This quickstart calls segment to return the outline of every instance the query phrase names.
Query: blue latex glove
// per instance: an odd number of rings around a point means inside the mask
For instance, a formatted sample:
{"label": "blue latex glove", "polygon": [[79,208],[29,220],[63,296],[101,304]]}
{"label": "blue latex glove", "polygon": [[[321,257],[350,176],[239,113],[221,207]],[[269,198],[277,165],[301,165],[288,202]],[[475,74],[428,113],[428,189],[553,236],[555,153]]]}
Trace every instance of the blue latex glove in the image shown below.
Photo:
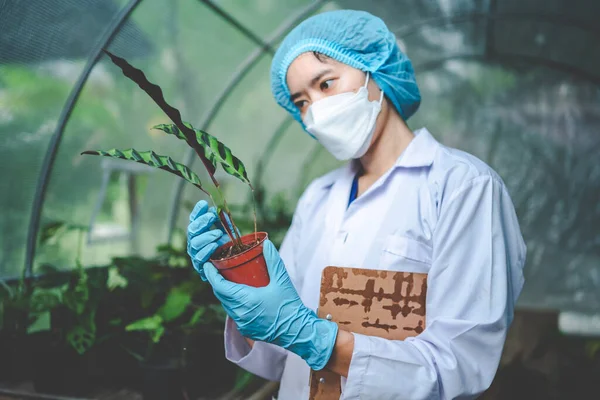
{"label": "blue latex glove", "polygon": [[[229,235],[225,234],[218,218],[214,207],[208,207],[207,201],[201,200],[195,206],[190,214],[187,235],[188,239],[187,252],[191,259],[195,269],[200,275],[203,281],[207,280],[204,274],[203,265],[218,247],[230,241]],[[217,229],[210,229],[215,224],[217,225]]]}
{"label": "blue latex glove", "polygon": [[304,305],[290,279],[284,264],[273,244],[266,239],[263,250],[271,282],[265,287],[257,288],[231,282],[223,278],[211,263],[204,263],[205,274],[216,296],[221,302],[228,315],[235,321],[241,334],[251,339],[275,344],[289,350],[304,359],[313,370],[319,370],[325,367],[331,356],[337,336],[338,328],[337,324],[317,317],[316,313]]}

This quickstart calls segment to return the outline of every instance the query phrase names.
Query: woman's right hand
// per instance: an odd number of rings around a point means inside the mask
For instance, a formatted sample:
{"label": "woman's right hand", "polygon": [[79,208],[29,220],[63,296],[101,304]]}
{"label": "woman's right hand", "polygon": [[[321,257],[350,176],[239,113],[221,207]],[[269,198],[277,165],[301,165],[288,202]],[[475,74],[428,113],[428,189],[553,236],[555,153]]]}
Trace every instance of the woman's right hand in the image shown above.
{"label": "woman's right hand", "polygon": [[187,252],[190,257],[195,269],[200,275],[202,280],[206,281],[203,268],[204,263],[208,260],[216,249],[230,240],[228,236],[224,233],[222,229],[210,229],[216,222],[220,227],[220,224],[214,207],[208,207],[208,203],[204,200],[200,200],[195,206],[190,214],[189,223],[187,231]]}

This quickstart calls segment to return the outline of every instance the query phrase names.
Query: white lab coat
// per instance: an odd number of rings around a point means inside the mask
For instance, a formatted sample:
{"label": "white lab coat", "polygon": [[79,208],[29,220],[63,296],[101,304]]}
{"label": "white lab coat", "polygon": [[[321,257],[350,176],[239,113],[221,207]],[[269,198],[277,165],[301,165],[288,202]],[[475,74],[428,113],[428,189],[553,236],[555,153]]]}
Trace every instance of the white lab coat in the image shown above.
{"label": "white lab coat", "polygon": [[[526,256],[526,250],[512,202],[501,178],[487,165],[472,155],[440,145],[426,129],[420,129],[394,166],[348,207],[349,194],[356,170],[353,162],[313,181],[302,196],[280,251],[293,283],[305,305],[315,311],[318,303],[321,272],[328,265],[429,273],[426,307],[426,329],[419,335],[400,342],[357,334],[348,377],[342,379],[342,399],[438,399],[475,398],[490,386],[497,369],[507,331],[513,317],[514,306],[524,283],[522,271]],[[301,358],[274,345],[257,342],[251,350],[240,335],[232,321],[227,320],[225,332],[226,357],[244,369],[270,380],[282,380],[278,400],[308,400],[309,368]]]}

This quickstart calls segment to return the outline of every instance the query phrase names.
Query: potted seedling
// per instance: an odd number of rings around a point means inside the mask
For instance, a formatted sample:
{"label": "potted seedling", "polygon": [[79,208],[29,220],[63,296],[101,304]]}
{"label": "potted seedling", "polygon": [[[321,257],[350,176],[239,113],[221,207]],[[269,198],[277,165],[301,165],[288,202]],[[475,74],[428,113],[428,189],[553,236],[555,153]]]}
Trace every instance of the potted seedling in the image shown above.
{"label": "potted seedling", "polygon": [[132,161],[167,171],[189,182],[208,196],[217,209],[219,219],[230,240],[216,250],[210,260],[225,278],[231,281],[258,287],[268,285],[269,278],[262,250],[264,240],[268,238],[266,232],[256,232],[256,215],[254,211],[254,233],[241,236],[214,173],[219,165],[224,171],[245,183],[253,190],[244,165],[224,144],[206,132],[196,129],[190,124],[182,120],[180,112],[166,102],[161,88],[147,79],[143,71],[134,67],[124,59],[104,50],[114,64],[120,68],[125,76],[133,81],[152,98],[152,99],[174,123],[157,125],[152,129],[158,129],[183,141],[194,150],[202,162],[220,197],[219,202],[204,188],[198,176],[187,166],[177,162],[167,156],[157,154],[153,151],[139,151],[132,148],[125,150],[112,149],[107,151],[85,151],[81,154],[96,155]]}

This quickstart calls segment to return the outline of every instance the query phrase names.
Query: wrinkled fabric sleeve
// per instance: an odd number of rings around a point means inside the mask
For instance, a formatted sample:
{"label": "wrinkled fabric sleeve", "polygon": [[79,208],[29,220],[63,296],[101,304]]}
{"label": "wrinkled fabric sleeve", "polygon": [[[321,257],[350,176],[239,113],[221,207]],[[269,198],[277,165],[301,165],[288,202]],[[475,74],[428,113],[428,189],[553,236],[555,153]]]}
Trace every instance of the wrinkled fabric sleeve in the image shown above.
{"label": "wrinkled fabric sleeve", "polygon": [[[239,332],[236,325],[231,319],[227,318],[225,325],[224,340],[225,338],[225,355],[227,359],[244,369],[267,380],[276,381],[280,381],[283,371],[288,352],[284,349],[280,347],[269,343],[259,342],[255,342],[252,349]],[[302,205],[306,197],[306,193],[300,200],[297,208],[292,219],[292,223],[285,236],[279,251],[281,257],[284,262],[289,275],[292,282],[297,288],[298,286],[295,280],[296,273],[296,250],[301,227],[302,212],[303,208]]]}
{"label": "wrinkled fabric sleeve", "polygon": [[227,359],[242,368],[250,372],[267,380],[274,381],[280,381],[287,355],[287,351],[282,348],[268,343],[260,342],[255,342],[252,349],[239,332],[235,324],[231,319],[227,318],[225,326],[225,355]]}
{"label": "wrinkled fabric sleeve", "polygon": [[489,387],[497,370],[508,328],[513,318],[514,306],[523,286],[522,270],[526,252],[513,204],[503,184],[498,178],[486,175],[477,177],[457,187],[441,207],[437,224],[433,233],[432,265],[428,275],[427,312],[426,328],[419,336],[397,341],[356,334],[353,355],[342,399],[429,399],[466,399],[475,398]]}

